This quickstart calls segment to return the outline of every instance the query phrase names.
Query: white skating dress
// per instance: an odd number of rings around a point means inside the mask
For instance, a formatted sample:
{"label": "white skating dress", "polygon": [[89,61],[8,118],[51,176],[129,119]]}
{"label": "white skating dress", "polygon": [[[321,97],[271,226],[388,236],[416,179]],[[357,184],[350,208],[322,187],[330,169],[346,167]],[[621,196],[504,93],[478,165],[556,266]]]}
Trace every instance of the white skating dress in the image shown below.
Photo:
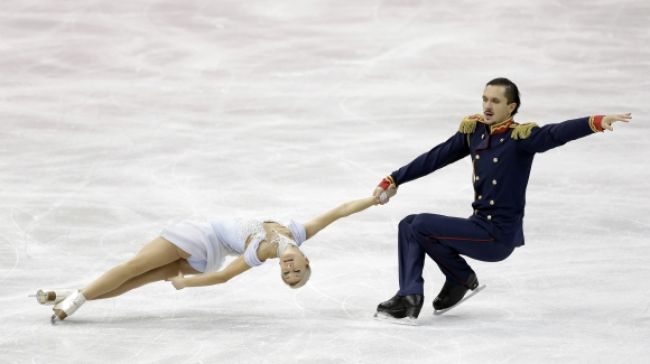
{"label": "white skating dress", "polygon": [[[209,272],[218,270],[222,265],[227,255],[235,256],[244,255],[244,259],[248,265],[252,267],[262,264],[256,253],[260,243],[266,238],[262,221],[237,218],[218,218],[218,219],[194,221],[184,221],[163,229],[161,236],[189,254],[188,263],[199,272]],[[292,220],[286,226],[290,230],[295,242],[299,247],[306,239],[306,232],[303,225]],[[245,246],[246,239],[252,235],[248,247]]]}

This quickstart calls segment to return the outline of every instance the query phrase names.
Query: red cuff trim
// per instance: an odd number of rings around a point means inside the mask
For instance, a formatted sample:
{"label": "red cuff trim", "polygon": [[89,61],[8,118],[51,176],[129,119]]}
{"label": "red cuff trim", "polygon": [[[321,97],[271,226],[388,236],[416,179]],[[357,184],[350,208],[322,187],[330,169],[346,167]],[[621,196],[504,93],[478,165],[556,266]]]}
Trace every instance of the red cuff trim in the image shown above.
{"label": "red cuff trim", "polygon": [[388,189],[391,185],[395,185],[394,181],[392,177],[393,176],[388,176],[384,178],[383,178],[381,182],[379,183],[378,187],[382,188],[384,190]]}
{"label": "red cuff trim", "polygon": [[388,189],[390,185],[390,181],[386,178],[382,179],[378,186],[379,187],[384,190],[386,190]]}
{"label": "red cuff trim", "polygon": [[603,132],[604,130],[602,126],[602,122],[604,117],[604,115],[594,115],[589,118],[589,125],[593,132]]}

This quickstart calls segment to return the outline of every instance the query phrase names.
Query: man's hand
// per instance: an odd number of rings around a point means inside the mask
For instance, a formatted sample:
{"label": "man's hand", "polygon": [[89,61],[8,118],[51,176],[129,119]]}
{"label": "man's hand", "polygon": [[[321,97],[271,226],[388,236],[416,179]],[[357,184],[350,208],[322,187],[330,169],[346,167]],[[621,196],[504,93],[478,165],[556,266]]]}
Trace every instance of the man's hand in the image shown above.
{"label": "man's hand", "polygon": [[178,290],[185,288],[187,286],[186,281],[186,280],[181,272],[179,272],[177,276],[166,279],[171,282],[174,287]]}
{"label": "man's hand", "polygon": [[378,203],[382,205],[387,203],[391,197],[393,197],[397,192],[397,187],[390,176],[384,178],[375,189],[372,195],[377,199]]}
{"label": "man's hand", "polygon": [[619,121],[625,122],[629,122],[632,118],[631,113],[624,113],[626,114],[621,114],[605,115],[602,120],[602,125],[601,123],[602,128],[610,131],[614,131],[612,126],[614,122]]}

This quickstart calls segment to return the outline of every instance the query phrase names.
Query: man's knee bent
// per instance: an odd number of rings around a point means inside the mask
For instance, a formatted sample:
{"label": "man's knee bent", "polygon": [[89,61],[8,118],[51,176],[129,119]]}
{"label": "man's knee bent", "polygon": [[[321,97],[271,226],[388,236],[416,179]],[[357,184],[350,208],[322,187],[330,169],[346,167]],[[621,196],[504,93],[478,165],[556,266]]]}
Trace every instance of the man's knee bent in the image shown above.
{"label": "man's knee bent", "polygon": [[409,228],[412,221],[419,215],[413,214],[407,216],[401,220],[398,226],[398,229],[403,230],[401,229]]}

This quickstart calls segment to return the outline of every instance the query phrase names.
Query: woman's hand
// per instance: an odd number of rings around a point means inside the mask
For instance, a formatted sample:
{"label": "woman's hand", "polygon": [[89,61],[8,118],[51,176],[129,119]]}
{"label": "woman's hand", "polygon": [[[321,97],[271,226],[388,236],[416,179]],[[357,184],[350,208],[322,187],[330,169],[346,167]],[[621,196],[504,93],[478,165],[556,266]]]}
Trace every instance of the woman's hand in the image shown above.
{"label": "woman's hand", "polygon": [[186,280],[181,272],[179,272],[177,276],[166,279],[171,282],[174,287],[178,290],[182,289],[188,286]]}
{"label": "woman's hand", "polygon": [[388,176],[383,179],[375,189],[373,192],[373,195],[376,199],[376,204],[382,204],[380,205],[386,204],[389,200],[391,198],[397,193],[397,187],[394,183],[392,177]]}

